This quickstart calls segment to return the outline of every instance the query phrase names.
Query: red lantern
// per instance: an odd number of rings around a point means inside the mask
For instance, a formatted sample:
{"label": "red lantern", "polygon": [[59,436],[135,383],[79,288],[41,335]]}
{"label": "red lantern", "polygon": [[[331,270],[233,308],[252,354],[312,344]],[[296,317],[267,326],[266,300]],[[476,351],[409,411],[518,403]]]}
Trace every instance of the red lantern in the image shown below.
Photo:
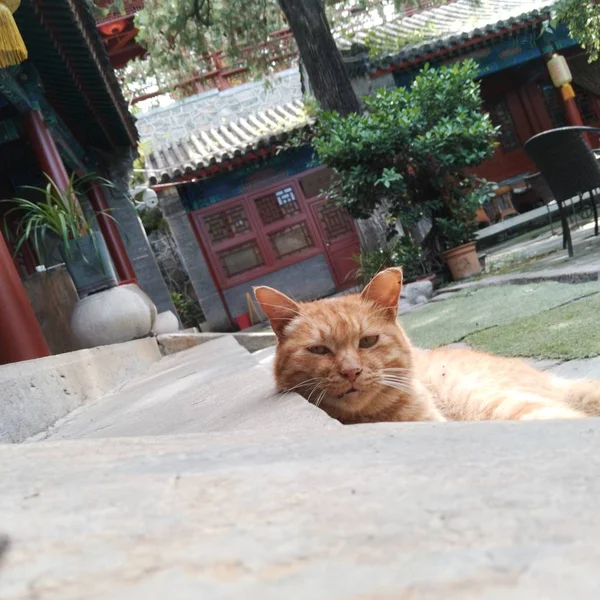
{"label": "red lantern", "polygon": [[101,25],[99,28],[102,34],[106,36],[112,36],[117,35],[121,33],[125,30],[126,24],[125,20],[121,20]]}

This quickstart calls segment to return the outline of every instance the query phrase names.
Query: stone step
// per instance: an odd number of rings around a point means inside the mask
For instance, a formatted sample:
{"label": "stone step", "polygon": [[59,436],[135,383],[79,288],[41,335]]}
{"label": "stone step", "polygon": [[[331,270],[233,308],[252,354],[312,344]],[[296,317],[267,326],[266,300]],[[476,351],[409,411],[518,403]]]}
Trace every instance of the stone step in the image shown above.
{"label": "stone step", "polygon": [[0,566],[0,597],[4,600],[85,600],[166,598],[216,600],[306,600],[400,598],[471,600],[597,599],[600,586],[600,521],[597,517],[600,489],[600,421],[385,424],[286,431],[270,429],[158,437],[84,440],[0,446],[0,537],[4,534],[4,556]]}
{"label": "stone step", "polygon": [[143,436],[255,429],[274,431],[308,428],[339,427],[338,423],[294,393],[283,396],[276,395],[272,374],[268,362],[263,364],[240,345],[233,336],[223,336],[191,349],[164,358],[145,374],[132,380],[115,393],[85,406],[69,415],[34,441],[104,437]]}
{"label": "stone step", "polygon": [[19,442],[46,430],[70,412],[111,392],[141,373],[147,372],[161,360],[161,354],[154,338],[146,338],[124,343],[88,349],[32,360],[0,366],[0,443]]}

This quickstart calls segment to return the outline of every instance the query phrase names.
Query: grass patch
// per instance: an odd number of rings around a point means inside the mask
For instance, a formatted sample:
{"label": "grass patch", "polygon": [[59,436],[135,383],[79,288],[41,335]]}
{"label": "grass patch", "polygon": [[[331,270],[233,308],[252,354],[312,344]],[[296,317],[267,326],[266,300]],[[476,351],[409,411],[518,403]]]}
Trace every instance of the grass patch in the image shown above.
{"label": "grass patch", "polygon": [[517,320],[509,324],[473,334],[465,340],[478,349],[505,356],[535,357],[553,359],[583,359],[600,355],[600,296],[593,296],[538,314]]}
{"label": "grass patch", "polygon": [[466,290],[456,293],[451,299],[429,304],[420,310],[401,316],[400,321],[408,334],[416,345],[425,348],[430,348],[457,342],[481,330],[496,326],[509,324],[521,319],[549,310],[567,302],[599,292],[600,286],[597,282],[578,284],[568,284],[553,282],[546,282],[537,284],[496,286],[474,290]]}

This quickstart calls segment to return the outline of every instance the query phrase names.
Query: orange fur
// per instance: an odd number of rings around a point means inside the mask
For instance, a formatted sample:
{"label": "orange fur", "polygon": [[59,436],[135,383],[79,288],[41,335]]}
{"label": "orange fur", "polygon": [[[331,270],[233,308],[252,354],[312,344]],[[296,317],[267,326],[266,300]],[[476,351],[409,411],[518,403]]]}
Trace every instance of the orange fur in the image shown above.
{"label": "orange fur", "polygon": [[516,420],[571,418],[600,415],[600,384],[590,381],[567,381],[537,370],[519,360],[502,358],[474,351],[444,348],[427,351],[414,348],[397,321],[396,310],[402,282],[402,270],[394,268],[379,273],[361,294],[298,304],[278,291],[265,287],[255,288],[256,298],[267,315],[278,338],[274,370],[279,391],[295,391],[327,412],[330,416],[348,424],[385,421],[424,421],[509,419]]}

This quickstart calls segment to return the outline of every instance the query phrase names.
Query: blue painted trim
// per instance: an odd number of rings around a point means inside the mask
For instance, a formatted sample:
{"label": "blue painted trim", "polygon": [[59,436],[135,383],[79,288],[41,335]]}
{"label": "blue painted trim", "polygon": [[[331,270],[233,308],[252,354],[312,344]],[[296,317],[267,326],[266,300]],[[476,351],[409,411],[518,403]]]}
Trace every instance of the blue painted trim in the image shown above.
{"label": "blue painted trim", "polygon": [[192,212],[245,193],[245,188],[249,183],[249,177],[254,173],[268,169],[273,170],[276,175],[289,177],[320,165],[312,147],[308,146],[300,149],[287,150],[263,162],[197,182],[178,185],[178,191],[186,212]]}
{"label": "blue painted trim", "polygon": [[[539,30],[522,32],[498,43],[492,44],[474,52],[466,54],[444,61],[432,62],[432,66],[448,65],[458,61],[472,59],[479,64],[478,77],[482,78],[490,75],[539,58],[555,49],[560,50],[576,46],[577,42],[570,37],[568,28],[561,23],[553,33],[545,32],[541,34]],[[406,87],[410,86],[420,71],[398,71],[394,72],[394,79],[397,87]]]}

